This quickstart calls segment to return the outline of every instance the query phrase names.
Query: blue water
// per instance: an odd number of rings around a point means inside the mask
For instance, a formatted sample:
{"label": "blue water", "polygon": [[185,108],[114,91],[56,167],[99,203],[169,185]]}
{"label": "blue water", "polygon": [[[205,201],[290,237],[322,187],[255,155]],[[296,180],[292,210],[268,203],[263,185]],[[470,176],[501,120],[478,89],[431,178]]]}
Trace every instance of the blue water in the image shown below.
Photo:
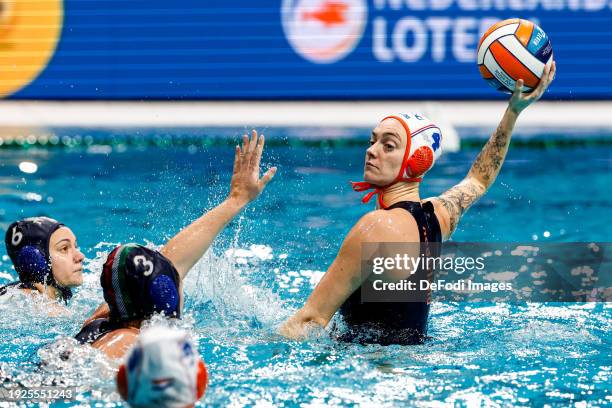
{"label": "blue water", "polygon": [[[291,343],[275,335],[275,328],[301,304],[332,261],[346,232],[371,206],[362,205],[347,181],[360,179],[367,138],[362,147],[272,147],[265,152],[263,167],[278,166],[278,174],[261,197],[224,231],[186,280],[186,316],[181,325],[193,333],[210,371],[210,385],[204,401],[209,406],[311,406],[315,405],[430,406],[435,401],[450,405],[571,405],[582,400],[592,407],[612,404],[609,385],[612,372],[611,309],[607,304],[523,305],[434,303],[430,320],[431,341],[421,346],[365,346],[335,343],[323,334],[315,342]],[[0,371],[32,385],[59,377],[82,390],[78,403],[120,403],[112,382],[116,365],[88,347],[76,347],[66,336],[72,335],[102,298],[98,282],[101,264],[114,244],[132,241],[160,246],[183,226],[222,200],[228,191],[233,155],[231,147],[194,145],[174,147],[83,147],[71,149],[0,149],[0,223],[2,234],[16,218],[43,214],[58,218],[73,229],[87,258],[85,283],[70,303],[71,316],[54,318],[39,317],[40,304],[28,299],[0,300]],[[473,242],[542,242],[611,241],[612,229],[610,222],[612,147],[512,149],[494,187],[463,217],[453,240]],[[422,198],[439,194],[463,178],[479,150],[470,149],[444,155],[422,184]],[[2,247],[0,270],[0,284],[16,278]],[[40,166],[35,174],[21,173],[18,163],[31,160]],[[73,348],[73,360],[67,363],[58,358],[58,348]],[[34,366],[43,359],[48,364],[44,376]]]}

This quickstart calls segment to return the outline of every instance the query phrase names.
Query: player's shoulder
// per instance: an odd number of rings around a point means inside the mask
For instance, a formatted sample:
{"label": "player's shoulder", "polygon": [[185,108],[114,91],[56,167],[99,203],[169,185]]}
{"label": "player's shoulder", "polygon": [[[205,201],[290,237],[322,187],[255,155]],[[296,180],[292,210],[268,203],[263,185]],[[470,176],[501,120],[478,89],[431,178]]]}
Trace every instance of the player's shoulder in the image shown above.
{"label": "player's shoulder", "polygon": [[360,218],[353,229],[353,231],[361,236],[363,241],[368,242],[399,242],[410,241],[416,236],[418,241],[418,231],[416,222],[412,216],[404,210],[400,209],[386,210],[379,209],[368,212]]}
{"label": "player's shoulder", "polygon": [[92,344],[93,347],[99,349],[112,358],[118,358],[123,356],[134,343],[138,337],[139,331],[134,328],[119,328],[106,334]]}

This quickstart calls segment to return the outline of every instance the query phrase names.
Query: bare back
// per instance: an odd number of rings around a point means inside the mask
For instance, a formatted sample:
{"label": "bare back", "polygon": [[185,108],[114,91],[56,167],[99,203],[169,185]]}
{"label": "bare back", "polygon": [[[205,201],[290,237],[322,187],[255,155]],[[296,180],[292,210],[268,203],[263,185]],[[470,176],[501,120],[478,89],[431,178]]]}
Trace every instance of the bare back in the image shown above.
{"label": "bare back", "polygon": [[123,357],[135,342],[138,336],[140,331],[139,329],[130,327],[131,328],[122,328],[114,330],[111,332],[106,334],[92,344],[92,347],[99,349],[109,357],[115,359]]}

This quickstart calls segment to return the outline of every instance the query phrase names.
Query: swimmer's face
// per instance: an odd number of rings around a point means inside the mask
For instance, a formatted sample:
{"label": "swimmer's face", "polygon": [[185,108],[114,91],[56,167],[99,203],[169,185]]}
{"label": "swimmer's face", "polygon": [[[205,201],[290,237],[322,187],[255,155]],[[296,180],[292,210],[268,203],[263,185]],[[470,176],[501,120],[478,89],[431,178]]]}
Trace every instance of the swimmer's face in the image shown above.
{"label": "swimmer's face", "polygon": [[373,129],[370,139],[370,146],[366,152],[364,172],[364,180],[376,186],[384,186],[393,182],[400,171],[407,142],[407,134],[401,123],[394,119],[390,118],[379,123],[377,127]]}
{"label": "swimmer's face", "polygon": [[83,281],[83,263],[84,256],[80,251],[77,245],[76,238],[72,231],[66,227],[61,227],[50,236],[49,250],[53,275],[57,283],[64,287],[73,287],[81,285]]}

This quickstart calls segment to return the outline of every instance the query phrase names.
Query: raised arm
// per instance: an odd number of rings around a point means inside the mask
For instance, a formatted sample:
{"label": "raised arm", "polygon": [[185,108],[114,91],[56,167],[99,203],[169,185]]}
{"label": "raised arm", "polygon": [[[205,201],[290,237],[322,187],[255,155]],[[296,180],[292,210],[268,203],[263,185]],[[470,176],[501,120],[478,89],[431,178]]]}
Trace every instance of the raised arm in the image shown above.
{"label": "raised arm", "polygon": [[534,91],[528,94],[519,92],[523,85],[522,79],[516,82],[515,89],[508,106],[496,130],[491,136],[477,157],[466,177],[459,183],[438,197],[430,198],[434,205],[440,222],[444,238],[448,239],[454,231],[461,217],[479,198],[483,196],[495,180],[504,162],[511,138],[512,132],[519,114],[528,106],[540,98],[554,78],[556,66],[554,60],[550,66],[545,67],[542,79]]}
{"label": "raised arm", "polygon": [[257,132],[253,130],[251,140],[244,134],[242,149],[236,145],[234,166],[229,195],[222,203],[183,229],[160,250],[173,263],[182,279],[202,256],[210,246],[215,238],[228,223],[250,202],[256,199],[276,173],[276,167],[272,167],[260,179],[260,161],[264,146],[264,135],[257,137]]}

